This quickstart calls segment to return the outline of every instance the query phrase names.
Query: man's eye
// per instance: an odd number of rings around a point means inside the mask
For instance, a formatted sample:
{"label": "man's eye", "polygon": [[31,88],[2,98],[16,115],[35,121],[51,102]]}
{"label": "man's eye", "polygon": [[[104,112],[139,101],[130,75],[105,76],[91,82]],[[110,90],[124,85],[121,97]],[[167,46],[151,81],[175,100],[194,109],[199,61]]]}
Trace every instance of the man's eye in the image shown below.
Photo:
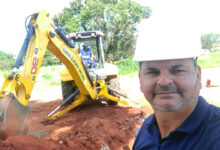
{"label": "man's eye", "polygon": [[147,74],[150,75],[158,75],[160,73],[157,71],[148,71]]}
{"label": "man's eye", "polygon": [[186,71],[179,69],[177,70],[171,70],[171,73],[176,74],[182,73]]}

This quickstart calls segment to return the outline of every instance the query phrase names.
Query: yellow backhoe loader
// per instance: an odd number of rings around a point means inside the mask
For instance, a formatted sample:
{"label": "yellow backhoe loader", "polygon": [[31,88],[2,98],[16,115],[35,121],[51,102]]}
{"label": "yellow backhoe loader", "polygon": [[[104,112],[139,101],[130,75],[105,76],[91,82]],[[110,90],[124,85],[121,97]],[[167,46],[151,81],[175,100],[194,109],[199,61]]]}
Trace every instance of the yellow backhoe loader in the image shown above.
{"label": "yellow backhoe loader", "polygon": [[[82,51],[84,43],[85,44],[90,45],[90,48],[92,52],[94,61],[96,63],[96,67],[91,66],[91,64],[90,64],[85,61],[83,61],[85,65],[88,76],[93,80],[105,80],[105,83],[110,86],[107,87],[111,90],[113,89],[118,90],[114,92],[110,91],[109,91],[112,95],[116,96],[120,95],[126,97],[116,92],[120,90],[120,85],[118,77],[118,70],[116,66],[112,64],[105,61],[103,48],[102,39],[102,38],[104,34],[100,31],[86,31],[82,32],[78,32],[70,34],[70,38],[74,41],[75,48],[76,46],[75,52],[79,54],[80,57],[81,55],[80,51]],[[74,92],[77,88],[72,77],[67,68],[64,67],[63,71],[60,74],[61,79],[61,83],[63,99],[65,99]],[[117,104],[117,102],[116,101],[106,100],[108,104],[113,105]],[[71,99],[70,101],[66,104],[71,103]]]}
{"label": "yellow backhoe loader", "polygon": [[[28,130],[29,114],[29,107],[28,105],[35,82],[44,57],[45,51],[48,50],[54,54],[65,66],[67,70],[61,73],[62,87],[64,99],[61,104],[45,117],[45,120],[54,120],[74,108],[88,100],[96,100],[105,99],[114,102],[129,106],[129,101],[122,99],[118,96],[115,96],[115,94],[123,95],[110,86],[113,79],[117,77],[117,74],[111,73],[101,74],[102,70],[108,66],[104,59],[104,55],[101,42],[101,32],[88,32],[76,33],[72,35],[68,35],[62,28],[54,26],[50,19],[47,10],[43,10],[38,13],[31,14],[26,21],[28,21],[26,28],[27,30],[27,34],[21,49],[13,66],[12,72],[8,75],[7,75],[3,84],[0,88],[0,129],[12,134],[21,135],[27,134]],[[96,41],[98,50],[97,64],[97,69],[88,67],[82,60],[79,53],[79,47],[75,47],[74,43],[88,39]]]}

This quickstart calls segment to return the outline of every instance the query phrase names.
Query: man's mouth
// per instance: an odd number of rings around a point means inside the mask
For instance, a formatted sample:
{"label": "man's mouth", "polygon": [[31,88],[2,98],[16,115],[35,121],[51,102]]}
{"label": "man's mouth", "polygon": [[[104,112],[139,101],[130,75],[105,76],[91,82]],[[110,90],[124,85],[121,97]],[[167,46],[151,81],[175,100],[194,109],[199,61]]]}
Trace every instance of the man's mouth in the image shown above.
{"label": "man's mouth", "polygon": [[166,95],[173,94],[177,94],[177,92],[175,91],[158,91],[157,90],[156,95]]}

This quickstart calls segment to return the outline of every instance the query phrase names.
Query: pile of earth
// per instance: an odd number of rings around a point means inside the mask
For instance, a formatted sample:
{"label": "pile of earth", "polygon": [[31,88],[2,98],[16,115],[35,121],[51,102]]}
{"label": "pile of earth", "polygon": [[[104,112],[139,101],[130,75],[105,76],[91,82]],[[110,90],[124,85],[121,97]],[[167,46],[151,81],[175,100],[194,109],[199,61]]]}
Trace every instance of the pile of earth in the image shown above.
{"label": "pile of earth", "polygon": [[134,129],[140,127],[143,121],[152,111],[150,108],[144,107],[140,108],[136,108],[117,106],[109,106],[101,103],[97,104],[82,106],[76,108],[65,114],[54,122],[54,123],[46,125],[42,123],[43,118],[49,113],[56,107],[61,103],[61,99],[57,99],[46,103],[35,101],[31,102],[31,117],[32,119],[29,128],[29,136],[11,136],[3,135],[5,136],[4,140],[0,141],[0,149],[3,150],[64,150],[72,149],[81,150],[120,150],[122,149],[127,150],[131,149],[135,138]]}

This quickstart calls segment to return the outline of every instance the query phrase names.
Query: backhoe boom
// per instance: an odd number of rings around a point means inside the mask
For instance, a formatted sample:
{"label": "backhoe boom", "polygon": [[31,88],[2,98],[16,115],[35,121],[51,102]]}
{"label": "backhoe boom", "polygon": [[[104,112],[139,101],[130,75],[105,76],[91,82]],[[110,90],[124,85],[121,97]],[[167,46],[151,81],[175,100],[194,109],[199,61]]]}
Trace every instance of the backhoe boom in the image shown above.
{"label": "backhoe boom", "polygon": [[[71,109],[72,109],[88,99],[97,100],[101,97],[105,97],[113,101],[120,102],[128,106],[127,102],[120,99],[109,94],[107,86],[104,80],[91,79],[89,73],[80,57],[76,52],[78,47],[75,48],[72,39],[68,38],[66,32],[61,28],[57,28],[51,23],[48,12],[44,10],[40,12],[31,15],[30,22],[28,25],[28,32],[17,59],[13,67],[14,67],[12,74],[6,77],[5,81],[1,89],[0,94],[1,102],[0,109],[0,116],[3,120],[0,124],[1,128],[8,130],[13,131],[13,134],[17,134],[21,135],[26,133],[25,127],[27,127],[28,119],[27,120],[29,108],[28,105],[30,97],[40,69],[44,56],[46,50],[48,50],[54,54],[67,68],[77,88],[77,92],[73,95],[78,98],[74,101],[66,108],[61,111],[57,112],[59,108],[63,106],[63,103],[54,111],[48,115],[45,119],[55,119],[59,117]],[[23,70],[21,73],[17,73],[17,69],[23,64]],[[24,63],[21,62],[24,60]]]}

